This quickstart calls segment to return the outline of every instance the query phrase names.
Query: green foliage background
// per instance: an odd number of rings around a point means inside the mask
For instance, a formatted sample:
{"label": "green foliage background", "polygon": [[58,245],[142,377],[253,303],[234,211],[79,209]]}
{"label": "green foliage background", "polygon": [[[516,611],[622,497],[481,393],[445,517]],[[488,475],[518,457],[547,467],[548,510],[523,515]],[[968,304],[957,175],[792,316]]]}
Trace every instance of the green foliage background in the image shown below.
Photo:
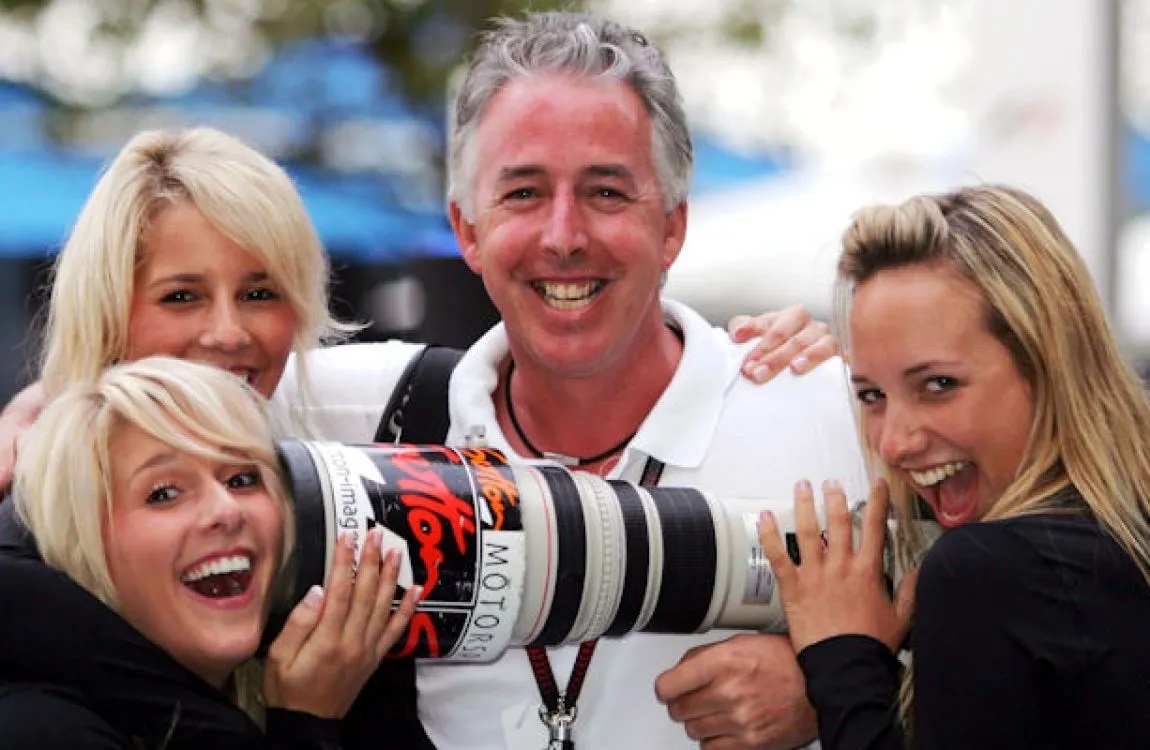
{"label": "green foliage background", "polygon": [[[178,6],[210,35],[234,33],[237,24],[246,24],[272,47],[302,38],[334,34],[353,37],[367,43],[377,58],[397,74],[401,87],[414,101],[431,102],[442,96],[449,75],[471,46],[476,32],[492,16],[519,13],[527,9],[579,8],[579,2],[547,0],[312,0],[86,0],[89,9],[97,12],[99,20],[90,33],[101,46],[127,52],[153,14]],[[78,0],[0,0],[0,17],[11,24],[34,30],[47,16],[46,12],[55,4]],[[37,74],[33,65],[33,77],[26,82],[53,97],[58,96],[49,77]],[[223,70],[211,71],[225,76],[232,72]]]}

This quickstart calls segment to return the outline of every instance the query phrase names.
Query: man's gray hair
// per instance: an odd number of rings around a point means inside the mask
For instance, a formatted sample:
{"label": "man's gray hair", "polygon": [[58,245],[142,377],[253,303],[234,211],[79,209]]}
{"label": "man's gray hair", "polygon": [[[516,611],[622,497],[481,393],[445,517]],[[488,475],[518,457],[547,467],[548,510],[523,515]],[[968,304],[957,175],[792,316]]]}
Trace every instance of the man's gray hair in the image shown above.
{"label": "man's gray hair", "polygon": [[530,13],[522,19],[498,18],[490,31],[484,32],[453,105],[448,160],[448,197],[460,206],[465,220],[474,220],[474,195],[476,171],[475,132],[489,100],[513,79],[544,72],[555,72],[590,78],[600,77],[621,80],[631,87],[641,100],[652,122],[652,155],[662,191],[664,209],[669,212],[686,200],[693,164],[693,148],[677,83],[660,50],[638,31],[585,13],[567,12]]}

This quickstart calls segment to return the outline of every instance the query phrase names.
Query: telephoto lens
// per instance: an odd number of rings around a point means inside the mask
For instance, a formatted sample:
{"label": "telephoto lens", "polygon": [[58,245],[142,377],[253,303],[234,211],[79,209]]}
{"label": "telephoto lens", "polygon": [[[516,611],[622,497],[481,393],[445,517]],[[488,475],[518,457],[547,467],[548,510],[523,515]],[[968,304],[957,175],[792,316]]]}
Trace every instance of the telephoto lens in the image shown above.
{"label": "telephoto lens", "polygon": [[571,471],[553,462],[510,463],[497,449],[399,445],[357,445],[285,439],[277,446],[295,508],[296,544],[281,605],[272,614],[269,640],[292,607],[312,585],[325,582],[339,533],[353,533],[358,551],[372,526],[385,526],[385,547],[401,550],[401,587],[423,584],[423,593],[407,633],[389,654],[471,662],[492,661],[510,647],[569,643],[632,632],[694,633],[722,627],[782,632],[786,627],[774,577],[758,539],[758,514],[772,509],[785,533],[793,530],[793,499],[717,499],[703,491],[686,488],[650,488]]}

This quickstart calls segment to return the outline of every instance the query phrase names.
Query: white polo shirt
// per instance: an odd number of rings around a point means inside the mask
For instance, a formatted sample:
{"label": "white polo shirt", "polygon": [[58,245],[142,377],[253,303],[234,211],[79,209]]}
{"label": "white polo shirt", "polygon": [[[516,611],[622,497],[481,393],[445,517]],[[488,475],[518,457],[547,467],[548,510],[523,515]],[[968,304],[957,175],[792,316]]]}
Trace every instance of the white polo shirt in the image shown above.
{"label": "white polo shirt", "polygon": [[[867,485],[843,362],[836,358],[800,378],[785,372],[763,386],[742,379],[739,370],[748,345],[734,345],[725,331],[713,327],[687,307],[667,300],[663,308],[684,332],[684,355],[670,384],[626,450],[610,477],[637,481],[649,456],[665,463],[660,485],[696,487],[725,498],[764,498],[790,506],[794,483],[803,477],[817,483],[826,478],[840,479],[850,498],[865,498]],[[690,647],[730,637],[733,631],[714,631],[701,635],[632,634],[623,638],[600,640],[579,699],[574,735],[577,746],[605,750],[689,748],[695,745],[655,698],[653,683],[660,673],[676,664]],[[418,665],[419,715],[432,740],[441,748],[545,748],[548,735],[537,714],[540,698],[524,649],[512,649],[490,664],[449,664],[426,660]],[[450,385],[451,443],[459,443],[470,426],[483,425],[490,445],[515,456],[500,429],[492,399],[498,380],[498,366],[508,353],[506,330],[499,324],[471,348],[456,369]],[[548,649],[558,684],[563,687],[572,668],[577,646]]]}
{"label": "white polo shirt", "polygon": [[305,375],[296,356],[292,355],[272,399],[273,412],[281,433],[303,438],[363,444],[373,442],[381,416],[411,359],[424,349],[424,345],[391,340],[377,343],[348,344],[312,350],[306,354]]}

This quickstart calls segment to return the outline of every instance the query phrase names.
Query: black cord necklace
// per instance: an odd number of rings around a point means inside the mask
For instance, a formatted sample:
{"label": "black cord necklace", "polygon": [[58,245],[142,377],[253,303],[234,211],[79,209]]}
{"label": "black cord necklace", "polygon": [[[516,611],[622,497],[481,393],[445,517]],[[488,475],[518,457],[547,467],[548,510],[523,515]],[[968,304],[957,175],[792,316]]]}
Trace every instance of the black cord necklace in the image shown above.
{"label": "black cord necklace", "polygon": [[597,463],[622,451],[635,436],[637,432],[633,432],[616,445],[603,452],[590,457],[580,457],[541,451],[531,442],[524,432],[516,416],[511,395],[511,377],[514,370],[514,360],[510,360],[507,373],[507,380],[505,388],[505,405],[509,418],[518,438],[533,456],[537,458],[554,458],[561,459],[565,458],[575,462],[576,466],[585,466]]}

